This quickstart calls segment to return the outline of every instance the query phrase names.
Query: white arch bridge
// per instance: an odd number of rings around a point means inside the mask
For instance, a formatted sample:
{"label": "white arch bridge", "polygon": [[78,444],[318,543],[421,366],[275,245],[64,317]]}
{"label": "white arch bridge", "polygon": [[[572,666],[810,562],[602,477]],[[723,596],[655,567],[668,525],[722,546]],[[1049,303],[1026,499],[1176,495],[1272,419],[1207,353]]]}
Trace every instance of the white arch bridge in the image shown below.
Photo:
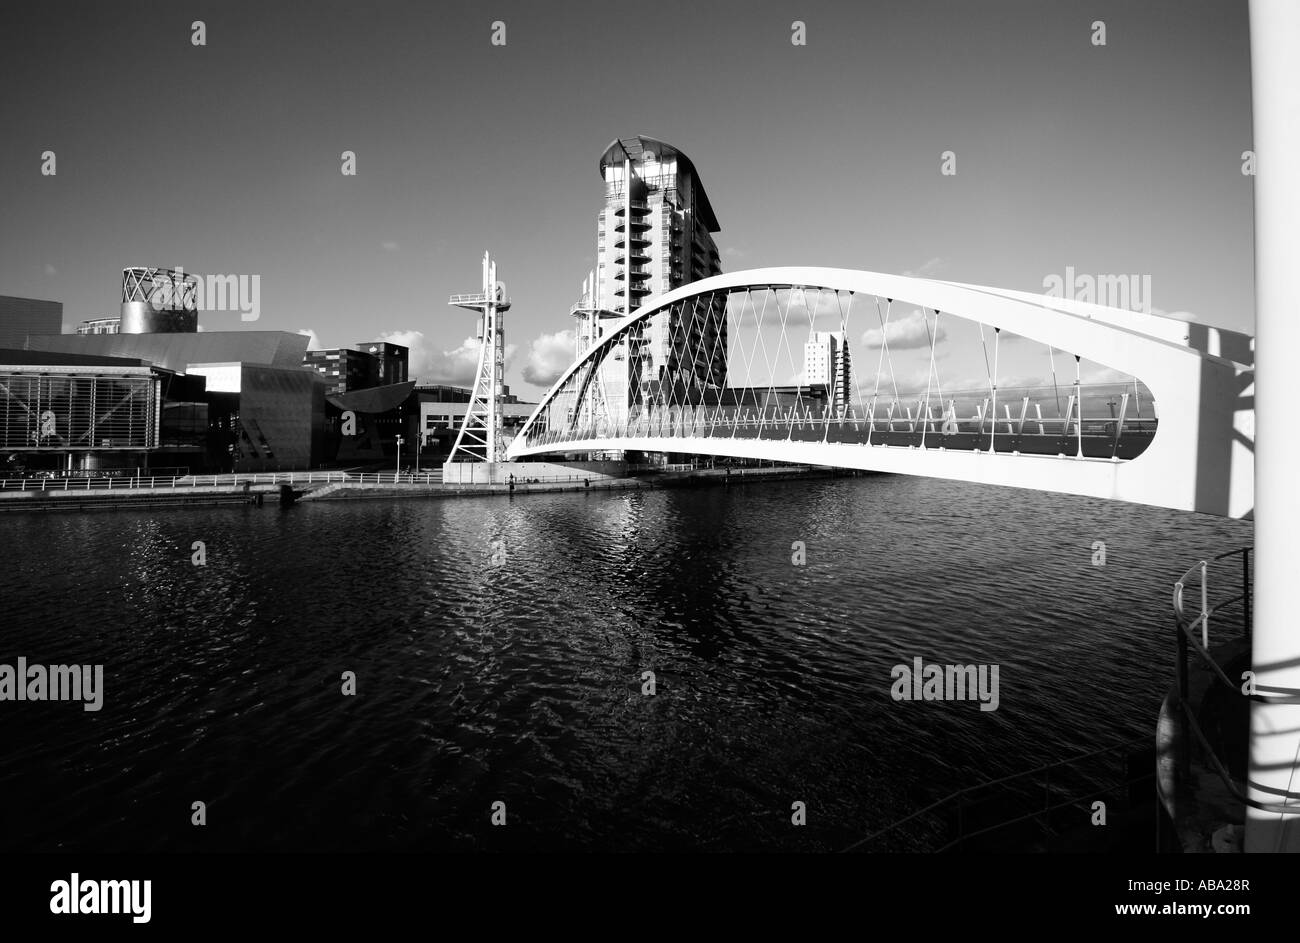
{"label": "white arch bridge", "polygon": [[710,277],[671,291],[630,314],[600,322],[596,340],[557,381],[507,449],[510,460],[567,454],[639,451],[769,460],[999,484],[1240,517],[1253,512],[1254,380],[1252,338],[1204,326],[1087,302],[957,283],[842,269],[794,267],[751,270]]}

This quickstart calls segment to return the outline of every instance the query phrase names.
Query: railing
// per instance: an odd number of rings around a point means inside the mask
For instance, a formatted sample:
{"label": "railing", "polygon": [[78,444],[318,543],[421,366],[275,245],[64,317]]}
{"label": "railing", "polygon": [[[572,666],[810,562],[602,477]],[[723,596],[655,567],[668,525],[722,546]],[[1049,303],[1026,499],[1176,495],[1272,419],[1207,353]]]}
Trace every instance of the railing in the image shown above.
{"label": "railing", "polygon": [[189,468],[185,466],[175,466],[150,469],[133,468],[82,470],[52,470],[47,472],[24,475],[14,474],[10,475],[0,474],[0,481],[20,481],[25,477],[31,480],[38,480],[43,477],[55,480],[67,478],[81,479],[86,478],[113,478],[117,479],[154,476],[159,477],[176,477],[189,475]]}
{"label": "railing", "polygon": [[[1158,419],[1129,414],[1123,401],[1118,413],[1086,415],[1080,400],[1096,406],[1095,390],[1082,387],[1067,397],[1063,416],[1043,416],[1041,407],[1025,394],[1016,398],[1016,412],[1005,402],[1002,416],[996,415],[992,396],[957,391],[945,397],[946,402],[916,400],[872,400],[866,407],[819,404],[644,405],[632,408],[626,417],[594,424],[586,417],[573,424],[529,434],[529,447],[583,440],[598,436],[648,436],[752,438],[772,440],[948,450],[974,450],[1015,454],[1062,456],[1072,459],[1123,460],[1139,455],[1156,434]],[[651,356],[650,339],[640,338],[641,356]],[[665,355],[671,351],[666,338],[659,351]]]}
{"label": "railing", "polygon": [[209,487],[238,487],[244,485],[315,484],[345,483],[352,484],[434,484],[442,482],[442,471],[438,470],[418,473],[355,473],[320,471],[213,475],[145,476],[89,478],[35,479],[0,480],[0,491],[19,492],[23,491],[53,492],[104,490],[149,490]]}
{"label": "railing", "polygon": [[647,472],[682,472],[693,471],[705,466],[695,463],[661,464],[640,463],[636,464],[627,464],[626,469],[630,473]]}
{"label": "railing", "polygon": [[[1064,801],[1056,801],[1063,790],[1059,774],[1053,785],[1052,771],[1075,767],[1082,762],[1117,753],[1130,753],[1137,747],[1150,745],[1149,736],[1088,752],[958,790],[844,848],[844,852],[859,850],[868,845],[897,835],[904,827],[927,817],[956,818],[956,836],[938,846],[926,850],[942,852],[960,848],[969,840],[1034,820],[1042,830],[1044,843],[1049,846],[1058,833],[1052,828],[1051,813],[1112,793],[1131,784],[1124,775],[1098,788],[1090,788],[1082,793],[1072,792]],[[1018,806],[1023,807],[1023,801],[1038,790],[1037,782],[1018,789],[1026,781],[1036,777],[1042,777],[1043,805],[1032,810],[971,830],[968,815],[978,795],[996,790],[1002,795],[1016,797]]]}
{"label": "railing", "polygon": [[[493,293],[483,292],[478,292],[452,294],[449,298],[448,305],[472,306],[484,305],[493,299]],[[501,297],[498,293],[494,299],[498,305],[503,307],[508,304],[508,299]]]}
{"label": "railing", "polygon": [[[1177,707],[1211,767],[1234,798],[1245,805],[1270,813],[1294,815],[1300,808],[1297,804],[1261,802],[1252,798],[1227,768],[1202,728],[1189,697],[1188,651],[1193,650],[1212,673],[1212,684],[1220,684],[1233,695],[1249,701],[1277,704],[1300,704],[1300,695],[1244,693],[1240,680],[1232,680],[1209,650],[1211,617],[1239,603],[1242,607],[1240,626],[1244,639],[1249,640],[1252,632],[1250,559],[1251,547],[1244,547],[1215,556],[1211,561],[1202,560],[1190,567],[1174,585],[1172,602],[1176,620],[1177,653],[1175,694]],[[1241,592],[1211,606],[1209,587],[1210,563],[1241,555]],[[1200,604],[1193,617],[1184,604],[1189,578],[1199,573],[1200,585]],[[1180,755],[1179,770],[1185,781],[1190,774],[1190,749],[1184,748]],[[1286,793],[1287,798],[1300,800],[1300,794]]]}

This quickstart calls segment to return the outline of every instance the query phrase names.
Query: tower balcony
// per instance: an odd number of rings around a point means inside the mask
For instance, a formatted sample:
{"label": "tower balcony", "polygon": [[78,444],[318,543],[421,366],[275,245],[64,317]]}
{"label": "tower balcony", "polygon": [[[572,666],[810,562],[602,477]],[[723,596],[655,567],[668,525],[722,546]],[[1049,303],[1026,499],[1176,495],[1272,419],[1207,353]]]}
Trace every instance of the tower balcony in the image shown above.
{"label": "tower balcony", "polygon": [[[649,207],[646,202],[633,200],[631,203],[633,216],[649,214]],[[624,216],[626,209],[626,203],[619,203],[614,210],[616,216]]]}
{"label": "tower balcony", "polygon": [[635,255],[635,249],[639,247],[648,247],[651,241],[644,235],[633,232],[630,236],[624,235],[617,238],[614,244],[616,248],[624,248],[629,239]]}
{"label": "tower balcony", "polygon": [[638,298],[650,294],[650,288],[643,283],[638,283],[634,282],[625,287],[621,284],[616,287],[614,293],[617,296],[623,296],[626,294],[634,298]]}
{"label": "tower balcony", "polygon": [[614,258],[615,265],[623,265],[629,260],[634,264],[643,264],[651,261],[651,256],[646,252],[640,249],[634,248],[629,256],[623,252],[616,252]]}

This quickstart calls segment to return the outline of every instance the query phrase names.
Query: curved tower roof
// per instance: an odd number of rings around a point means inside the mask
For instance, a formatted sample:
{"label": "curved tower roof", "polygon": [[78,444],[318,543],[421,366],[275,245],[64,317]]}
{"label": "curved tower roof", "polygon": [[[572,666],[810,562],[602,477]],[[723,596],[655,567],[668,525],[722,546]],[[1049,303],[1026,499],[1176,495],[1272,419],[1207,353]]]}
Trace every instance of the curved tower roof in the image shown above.
{"label": "curved tower roof", "polygon": [[643,135],[626,138],[614,139],[601,155],[599,166],[599,174],[604,179],[606,167],[613,163],[621,163],[626,159],[639,160],[645,157],[652,156],[662,159],[666,157],[675,158],[681,167],[693,175],[696,186],[697,211],[709,232],[720,232],[720,226],[712,208],[698,171],[688,156],[677,148],[660,140]]}

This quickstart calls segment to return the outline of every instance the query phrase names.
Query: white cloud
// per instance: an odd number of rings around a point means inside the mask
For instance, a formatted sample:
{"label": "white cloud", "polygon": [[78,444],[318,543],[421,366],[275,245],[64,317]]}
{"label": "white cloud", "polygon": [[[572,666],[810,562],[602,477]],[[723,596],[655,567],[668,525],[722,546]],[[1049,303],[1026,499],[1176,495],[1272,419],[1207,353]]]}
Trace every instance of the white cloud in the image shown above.
{"label": "white cloud", "polygon": [[398,242],[390,240],[381,242],[381,248],[388,252],[394,252],[399,251],[400,247]]}
{"label": "white cloud", "polygon": [[724,254],[725,257],[735,259],[739,259],[743,258],[748,254],[744,251],[734,246],[725,247]]}
{"label": "white cloud", "polygon": [[912,277],[927,277],[937,272],[943,266],[943,260],[938,257],[932,257],[913,270],[905,270],[902,275]]}
{"label": "white cloud", "polygon": [[902,318],[891,320],[883,331],[879,326],[866,331],[862,338],[863,345],[870,349],[880,348],[886,339],[891,350],[899,350],[915,348],[929,348],[931,333],[936,344],[946,338],[946,329],[942,324],[936,328],[931,320],[928,333],[926,316],[918,309],[914,309],[911,313]]}
{"label": "white cloud", "polygon": [[532,341],[527,362],[521,372],[525,381],[536,386],[547,388],[554,384],[575,359],[575,336],[573,330],[568,329],[552,334],[544,334]]}
{"label": "white cloud", "polygon": [[312,329],[299,329],[296,333],[309,336],[308,350],[318,350],[323,349],[316,332]]}
{"label": "white cloud", "polygon": [[48,276],[52,276],[57,274],[57,269],[53,264],[47,263],[44,266],[44,274]]}
{"label": "white cloud", "polygon": [[[456,348],[448,351],[432,348],[424,333],[419,331],[390,331],[378,335],[376,339],[409,348],[409,377],[423,384],[445,384],[465,387],[473,384],[478,364],[480,344],[478,338],[468,337]],[[507,344],[505,352],[506,366],[512,362],[517,352],[517,345]]]}

